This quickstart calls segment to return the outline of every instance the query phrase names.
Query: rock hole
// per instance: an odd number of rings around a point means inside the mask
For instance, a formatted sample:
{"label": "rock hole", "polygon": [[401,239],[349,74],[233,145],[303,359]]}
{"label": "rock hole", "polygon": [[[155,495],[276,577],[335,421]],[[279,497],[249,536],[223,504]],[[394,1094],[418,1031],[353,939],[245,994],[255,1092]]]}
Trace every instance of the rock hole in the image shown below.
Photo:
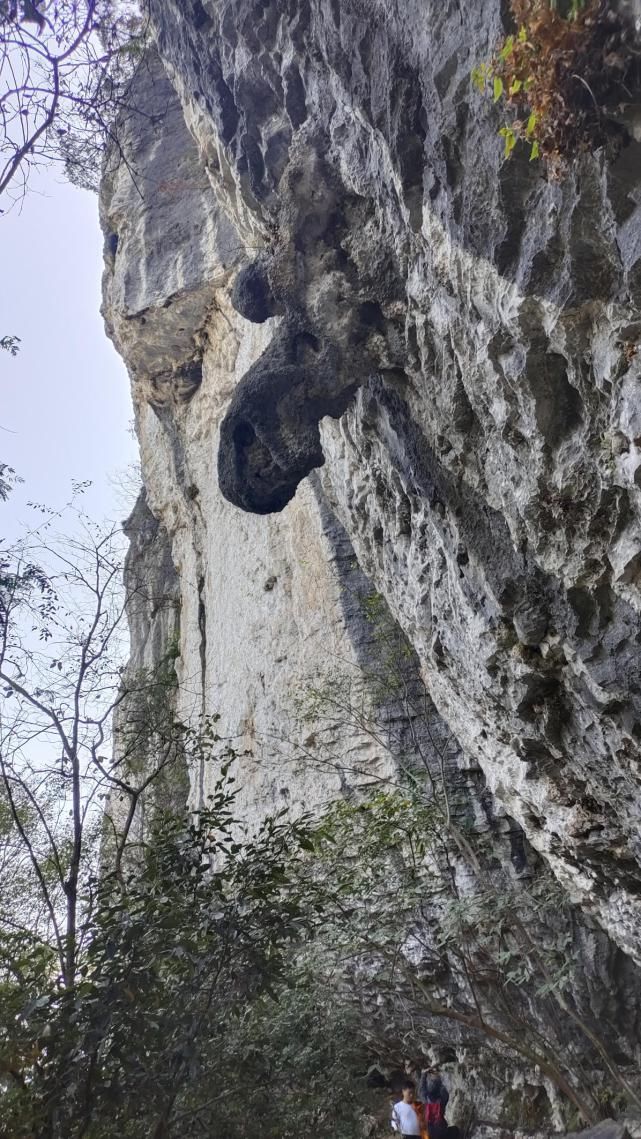
{"label": "rock hole", "polygon": [[359,310],[359,316],[362,323],[369,327],[374,328],[382,332],[385,330],[385,323],[382,311],[378,303],[367,301],[360,305]]}
{"label": "rock hole", "polygon": [[320,350],[320,345],[318,340],[311,332],[301,332],[296,334],[293,340],[293,345],[294,357],[297,363],[304,364],[314,360]]}
{"label": "rock hole", "polygon": [[547,444],[552,448],[556,447],[581,424],[583,417],[583,405],[579,392],[567,379],[567,363],[564,357],[554,352],[547,352],[532,360],[528,357],[527,376],[535,402],[535,416],[537,425]]}
{"label": "rock hole", "polygon": [[596,605],[593,597],[588,591],[580,587],[571,587],[567,593],[568,601],[577,619],[576,632],[579,637],[588,637],[592,622],[596,612]]}

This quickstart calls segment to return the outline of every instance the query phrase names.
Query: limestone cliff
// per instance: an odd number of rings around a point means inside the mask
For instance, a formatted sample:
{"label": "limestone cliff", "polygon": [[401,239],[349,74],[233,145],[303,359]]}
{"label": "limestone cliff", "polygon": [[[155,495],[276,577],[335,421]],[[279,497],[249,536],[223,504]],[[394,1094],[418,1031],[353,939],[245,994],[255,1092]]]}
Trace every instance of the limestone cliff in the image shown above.
{"label": "limestone cliff", "polygon": [[[414,720],[432,776],[460,789],[459,808],[476,828],[490,831],[502,872],[558,882],[571,905],[575,1008],[598,1029],[607,1053],[633,1083],[641,1061],[641,651],[641,356],[636,350],[641,324],[641,98],[630,89],[625,143],[615,159],[601,151],[578,157],[558,180],[518,151],[506,162],[496,136],[500,114],[470,87],[470,72],[501,37],[506,5],[478,0],[148,0],[156,45],[137,73],[137,99],[145,115],[128,117],[103,183],[102,212],[106,238],[105,315],[112,337],[130,367],[147,502],[171,551],[179,596],[178,706],[185,718],[216,712],[242,751],[243,805],[250,818],[282,805],[318,804],[372,778],[394,779],[405,750],[403,708],[385,708],[386,747],[345,716],[319,726],[300,716],[301,697],[329,675],[355,675],[377,652],[362,603],[375,592],[406,650],[412,679],[425,695]],[[542,1031],[603,1072],[604,1057],[568,1024],[552,1023],[540,1008]],[[465,1060],[468,1036],[439,1026],[445,1058]],[[191,801],[196,807],[207,793],[207,772],[191,771]],[[137,620],[133,652],[150,630]],[[455,994],[461,981],[453,967],[445,988]]]}

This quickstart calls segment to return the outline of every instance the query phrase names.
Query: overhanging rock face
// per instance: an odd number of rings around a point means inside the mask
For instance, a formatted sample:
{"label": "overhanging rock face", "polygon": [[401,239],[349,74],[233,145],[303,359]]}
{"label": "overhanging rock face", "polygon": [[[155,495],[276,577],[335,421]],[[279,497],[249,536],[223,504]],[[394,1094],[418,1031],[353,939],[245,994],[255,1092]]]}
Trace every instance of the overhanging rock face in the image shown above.
{"label": "overhanging rock face", "polygon": [[[466,773],[466,809],[481,818],[487,799],[541,873],[552,873],[578,911],[574,952],[584,972],[580,1006],[620,1039],[623,1067],[638,1067],[641,942],[641,328],[641,146],[639,90],[629,91],[628,140],[616,159],[584,154],[556,181],[518,150],[505,162],[497,135],[501,113],[472,89],[469,75],[504,33],[500,0],[464,4],[454,0],[148,0],[162,68],[144,98],[166,108],[153,127],[132,128],[130,158],[149,174],[141,201],[125,168],[111,170],[102,196],[106,233],[120,233],[105,273],[106,319],[132,371],[148,503],[168,534],[181,588],[180,698],[186,715],[221,710],[249,742],[285,733],[291,691],[331,658],[361,659],[355,609],[344,602],[346,574],[365,574],[359,589],[377,589],[411,649],[431,698],[430,715],[450,740],[452,768]],[[246,765],[246,810],[256,812],[285,798],[316,803],[344,787],[347,769],[381,762],[352,740],[349,764],[330,776],[303,762],[286,778]],[[192,772],[192,800],[206,793],[205,775]],[[496,855],[509,862],[504,830]]]}
{"label": "overhanging rock face", "polygon": [[[612,165],[600,154],[580,158],[563,179],[551,182],[525,154],[504,163],[496,136],[498,118],[469,84],[472,66],[488,56],[501,30],[500,4],[284,2],[181,3],[151,0],[160,51],[170,69],[221,201],[247,244],[264,245],[269,294],[306,335],[305,360],[279,358],[273,345],[239,385],[221,435],[222,490],[247,509],[280,509],[305,471],[327,460],[322,479],[362,561],[419,653],[439,709],[561,880],[628,952],[641,960],[640,778],[641,680],[639,645],[641,358],[635,349],[641,325],[641,143],[632,139]],[[321,454],[311,413],[339,416],[357,387],[362,394],[338,424],[325,420]]]}

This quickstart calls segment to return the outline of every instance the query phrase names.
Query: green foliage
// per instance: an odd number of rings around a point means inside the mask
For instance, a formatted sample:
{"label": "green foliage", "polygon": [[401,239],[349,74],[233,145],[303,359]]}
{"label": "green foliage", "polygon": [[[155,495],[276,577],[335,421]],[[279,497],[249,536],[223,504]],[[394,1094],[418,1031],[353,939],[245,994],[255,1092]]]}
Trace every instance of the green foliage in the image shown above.
{"label": "green foliage", "polygon": [[252,1132],[262,1139],[295,1139],[302,1134],[332,1135],[336,1139],[355,1139],[362,1134],[362,1110],[371,1105],[364,1084],[365,1061],[362,1024],[357,1008],[326,977],[312,953],[302,954],[290,964],[286,983],[275,988],[273,997],[265,994],[247,1006],[242,1014],[226,1026],[223,1045],[230,1073],[204,1071],[205,1085],[222,1090],[215,1117],[220,1133],[232,1139],[246,1139],[249,1118]]}
{"label": "green foliage", "polygon": [[[125,1137],[197,1136],[205,1130],[241,1137],[259,1107],[255,1134],[280,1137],[327,1125],[345,1139],[360,1133],[360,1106],[353,1096],[335,1094],[365,1068],[359,1036],[345,1032],[351,1012],[331,987],[315,987],[305,941],[319,929],[319,908],[310,904],[301,867],[311,855],[315,840],[308,820],[269,819],[251,836],[235,821],[234,752],[220,734],[216,715],[191,728],[175,720],[177,637],[155,669],[124,669],[117,639],[123,616],[117,535],[102,536],[82,515],[83,539],[57,539],[58,513],[41,507],[41,520],[24,541],[3,549],[0,561],[0,671],[5,705],[0,732],[0,1136],[10,1139],[102,1139],[119,1132]],[[187,801],[187,767],[215,766],[221,777],[205,809],[187,818],[176,804]],[[282,1091],[265,1102],[264,1078],[276,1079]],[[116,751],[110,756],[112,715],[120,719]]]}
{"label": "green foliage", "polygon": [[572,1086],[566,1059],[553,1040],[541,1041],[532,1002],[570,997],[572,915],[564,923],[562,896],[548,883],[519,883],[485,873],[471,890],[458,890],[438,807],[419,796],[379,790],[333,805],[322,817],[291,822],[283,815],[267,820],[255,836],[245,835],[234,818],[236,795],[225,772],[206,810],[189,824],[173,815],[157,817],[137,859],[94,882],[96,901],[73,987],[61,987],[51,957],[34,943],[0,943],[0,959],[9,962],[2,973],[0,1074],[5,1073],[3,1107],[12,1139],[106,1139],[116,1131],[129,1139],[152,1135],[190,1139],[205,1133],[244,1139],[249,1121],[258,1139],[293,1139],[305,1130],[351,1139],[360,1134],[363,1110],[368,1106],[363,1077],[369,1060],[381,1056],[397,1064],[437,1027],[444,1040],[451,1018],[512,1048],[512,1064],[537,1065],[562,1088]]}
{"label": "green foliage", "polygon": [[608,116],[608,108],[614,108],[625,95],[625,74],[635,62],[630,47],[630,29],[599,0],[510,0],[510,11],[519,31],[505,38],[489,61],[480,64],[472,70],[472,82],[479,91],[490,95],[494,103],[505,102],[515,115],[498,130],[504,142],[504,156],[509,159],[519,139],[528,145],[531,161],[541,157],[546,160],[552,173],[558,173],[566,159],[580,151],[606,145],[616,149],[622,134]]}
{"label": "green foliage", "polygon": [[[207,807],[191,825],[172,816],[158,821],[141,858],[122,875],[107,874],[94,883],[97,899],[74,987],[61,988],[46,956],[43,963],[32,944],[20,958],[5,942],[5,955],[22,964],[18,972],[7,969],[3,1004],[4,1070],[15,1069],[16,1079],[4,1089],[3,1110],[13,1139],[34,1134],[99,1139],[110,1135],[146,1136],[180,1116],[180,1136],[202,1134],[198,1120],[207,1117],[217,1126],[216,1088],[243,1094],[242,1064],[238,1051],[250,1047],[253,1003],[266,1023],[268,1006],[284,983],[288,956],[309,928],[304,897],[296,884],[296,869],[308,840],[308,823],[269,818],[251,841],[239,835],[233,821],[234,794],[222,779]],[[11,1027],[19,1013],[19,1040]]]}

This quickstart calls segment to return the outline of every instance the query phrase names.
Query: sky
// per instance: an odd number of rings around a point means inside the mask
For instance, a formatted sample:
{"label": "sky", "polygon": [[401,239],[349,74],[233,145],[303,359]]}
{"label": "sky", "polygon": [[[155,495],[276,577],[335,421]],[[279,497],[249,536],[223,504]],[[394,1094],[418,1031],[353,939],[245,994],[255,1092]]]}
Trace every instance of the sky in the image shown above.
{"label": "sky", "polygon": [[0,350],[0,460],[9,464],[25,480],[1,509],[0,537],[13,537],[32,516],[26,504],[29,499],[57,508],[68,501],[72,480],[93,482],[84,498],[84,508],[95,518],[121,519],[127,510],[122,491],[116,486],[118,473],[138,458],[131,430],[132,413],[128,378],[123,364],[106,336],[100,311],[100,283],[102,268],[102,237],[99,226],[97,196],[67,184],[60,172],[51,168],[35,176],[20,207],[0,215],[0,337],[9,334],[21,337],[20,351],[15,358]]}

